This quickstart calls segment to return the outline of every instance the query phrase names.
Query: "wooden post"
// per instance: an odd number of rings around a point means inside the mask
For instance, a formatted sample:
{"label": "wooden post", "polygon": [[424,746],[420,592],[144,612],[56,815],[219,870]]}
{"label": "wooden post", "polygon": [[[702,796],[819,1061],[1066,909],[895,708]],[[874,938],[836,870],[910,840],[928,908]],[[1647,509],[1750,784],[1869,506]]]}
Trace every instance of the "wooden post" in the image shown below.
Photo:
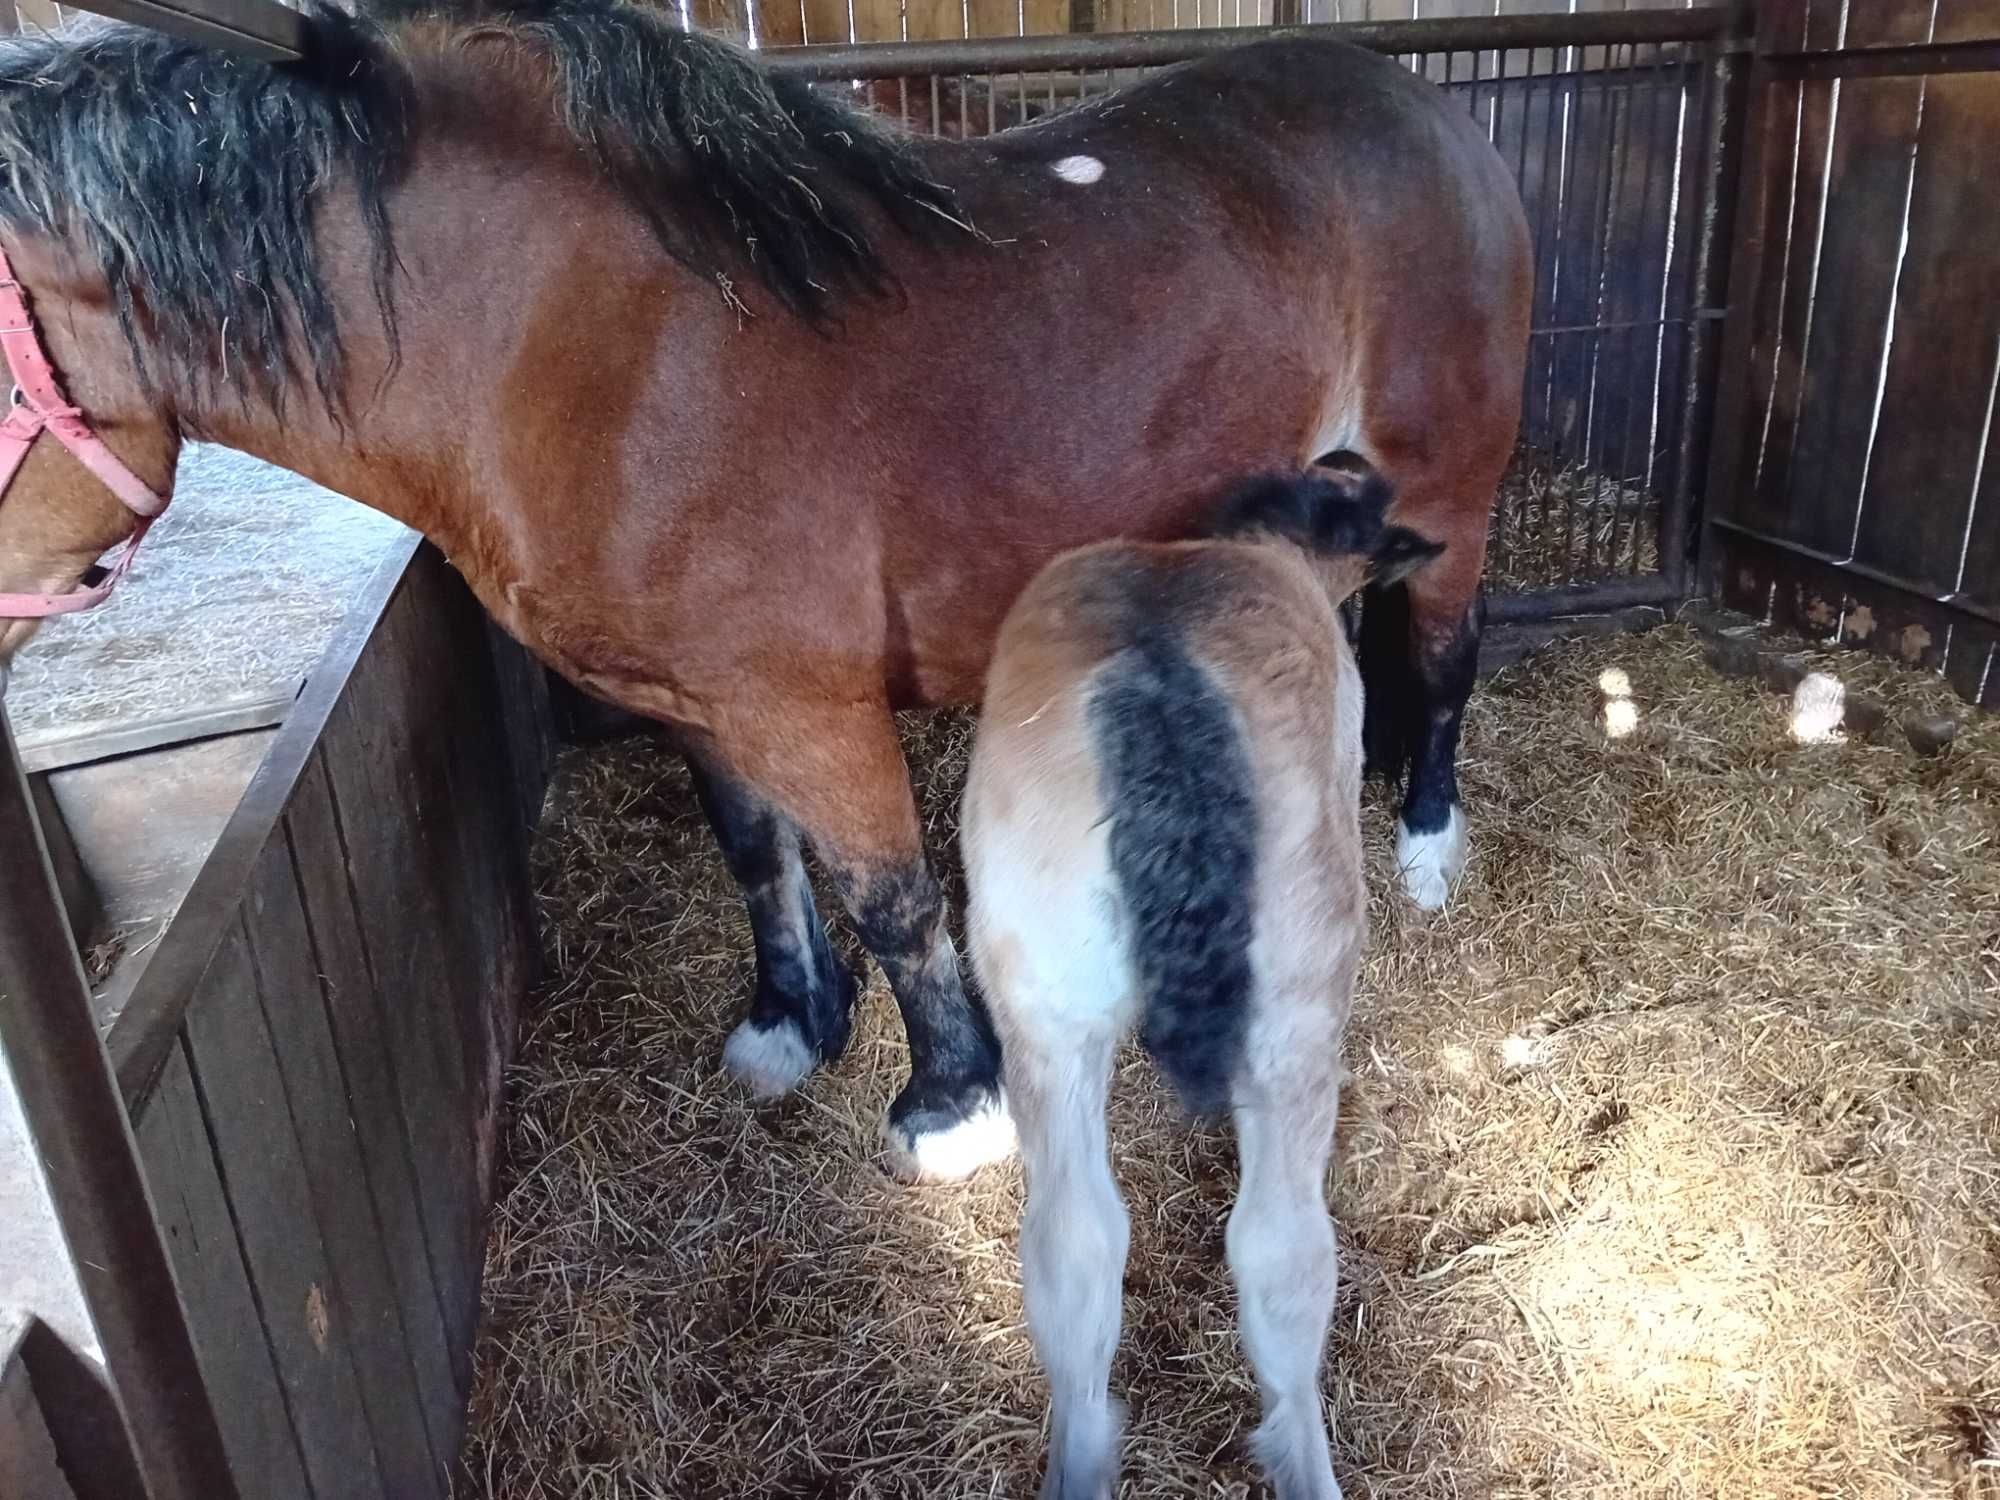
{"label": "wooden post", "polygon": [[[66,1472],[93,1475],[91,1494],[148,1494],[155,1500],[230,1500],[236,1492],[117,1084],[91,1015],[89,1000],[10,729],[0,713],[0,934],[0,1075],[17,1129],[6,1131],[12,1203],[39,1203],[60,1231],[61,1255],[8,1258],[9,1299],[33,1307],[74,1303],[90,1325],[50,1336],[38,1369],[33,1344],[28,1345],[29,1366]],[[135,1459],[143,1490],[129,1483]]]}

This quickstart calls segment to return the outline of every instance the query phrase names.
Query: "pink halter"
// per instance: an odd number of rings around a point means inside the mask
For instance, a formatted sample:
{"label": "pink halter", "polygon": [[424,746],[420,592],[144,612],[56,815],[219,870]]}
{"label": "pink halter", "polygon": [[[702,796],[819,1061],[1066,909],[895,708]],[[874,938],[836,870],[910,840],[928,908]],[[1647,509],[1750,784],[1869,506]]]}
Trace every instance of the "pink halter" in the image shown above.
{"label": "pink halter", "polygon": [[136,527],[98,581],[61,594],[0,593],[0,618],[36,618],[85,610],[102,602],[130,567],[139,544],[152,523],[165,509],[169,497],[158,495],[108,448],[64,395],[38,337],[25,295],[5,254],[0,249],[0,346],[14,382],[10,407],[0,425],[0,500],[39,434],[48,431],[139,518]]}

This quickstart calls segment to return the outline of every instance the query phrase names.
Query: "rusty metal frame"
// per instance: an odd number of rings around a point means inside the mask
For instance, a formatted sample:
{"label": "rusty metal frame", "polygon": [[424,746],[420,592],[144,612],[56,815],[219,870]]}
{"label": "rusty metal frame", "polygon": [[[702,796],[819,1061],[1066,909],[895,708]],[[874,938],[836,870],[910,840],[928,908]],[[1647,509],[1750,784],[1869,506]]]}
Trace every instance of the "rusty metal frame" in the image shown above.
{"label": "rusty metal frame", "polygon": [[1167,31],[795,46],[762,50],[758,56],[777,71],[821,81],[884,79],[927,74],[1153,67],[1189,60],[1257,40],[1276,38],[1330,38],[1384,53],[1458,52],[1635,44],[1712,43],[1724,40],[1732,23],[1732,6],[1712,4],[1679,9],[1326,23],[1295,26],[1195,28]]}

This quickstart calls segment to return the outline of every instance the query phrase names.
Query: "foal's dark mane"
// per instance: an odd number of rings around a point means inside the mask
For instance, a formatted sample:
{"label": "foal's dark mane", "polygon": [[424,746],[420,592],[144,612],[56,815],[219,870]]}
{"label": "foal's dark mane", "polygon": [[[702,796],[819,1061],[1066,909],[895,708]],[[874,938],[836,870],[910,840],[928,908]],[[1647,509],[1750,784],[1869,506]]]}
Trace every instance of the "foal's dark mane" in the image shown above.
{"label": "foal's dark mane", "polygon": [[900,230],[926,243],[965,234],[950,190],[928,178],[906,141],[799,81],[768,74],[745,53],[622,0],[509,0],[446,12],[390,0],[368,18],[314,9],[308,57],[294,65],[261,64],[132,27],[93,24],[0,44],[0,229],[77,246],[105,273],[142,380],[202,403],[222,389],[278,407],[302,355],[322,398],[337,411],[343,367],[341,336],[313,232],[319,200],[337,182],[356,194],[373,249],[373,289],[395,353],[396,250],[386,199],[424,122],[418,70],[399,48],[399,33],[415,19],[443,23],[451,41],[508,39],[548,60],[557,90],[550,107],[615,188],[644,215],[665,251],[730,294],[729,271],[745,265],[785,308],[823,325],[843,295],[884,293],[891,281],[867,225],[870,205]]}

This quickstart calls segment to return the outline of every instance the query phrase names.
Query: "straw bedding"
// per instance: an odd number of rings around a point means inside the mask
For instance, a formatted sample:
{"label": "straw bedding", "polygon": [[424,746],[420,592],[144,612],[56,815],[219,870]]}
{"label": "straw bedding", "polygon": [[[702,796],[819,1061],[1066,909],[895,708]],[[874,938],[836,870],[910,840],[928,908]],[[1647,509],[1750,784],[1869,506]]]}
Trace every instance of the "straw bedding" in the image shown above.
{"label": "straw bedding", "polygon": [[[1376,932],[1348,1042],[1343,1134],[1332,1194],[1344,1258],[1327,1384],[1341,1478],[1351,1497],[2000,1496],[2000,719],[1971,715],[1946,757],[1921,761],[1901,743],[1794,743],[1782,700],[1709,673],[1687,629],[1546,652],[1483,685],[1468,719],[1462,777],[1473,818],[1475,873],[1448,914],[1426,920],[1393,894],[1385,794],[1364,808]],[[716,1071],[720,1045],[752,975],[747,931],[678,765],[650,742],[570,753],[545,824],[538,858],[550,977],[526,1019],[488,1265],[488,1304],[460,1496],[1009,1496],[1033,1493],[1043,1400],[1021,1322],[1015,1242],[1019,1167],[992,1169],[970,1185],[903,1190],[880,1173],[873,1131],[905,1065],[889,999],[875,977],[850,1055],[791,1102],[754,1108]],[[1237,1348],[1221,1238],[1235,1173],[1227,1133],[1185,1129],[1141,1060],[1128,1057],[1114,1100],[1118,1171],[1134,1217],[1125,1338],[1114,1379],[1133,1407],[1124,1494],[1146,1498],[1258,1494],[1243,1448],[1256,1398]],[[945,717],[910,725],[909,746],[936,855],[948,860],[969,724]],[[1904,711],[1952,703],[1935,681],[1845,657],[1834,668]],[[1606,668],[1625,672],[1628,704],[1606,735]]]}

